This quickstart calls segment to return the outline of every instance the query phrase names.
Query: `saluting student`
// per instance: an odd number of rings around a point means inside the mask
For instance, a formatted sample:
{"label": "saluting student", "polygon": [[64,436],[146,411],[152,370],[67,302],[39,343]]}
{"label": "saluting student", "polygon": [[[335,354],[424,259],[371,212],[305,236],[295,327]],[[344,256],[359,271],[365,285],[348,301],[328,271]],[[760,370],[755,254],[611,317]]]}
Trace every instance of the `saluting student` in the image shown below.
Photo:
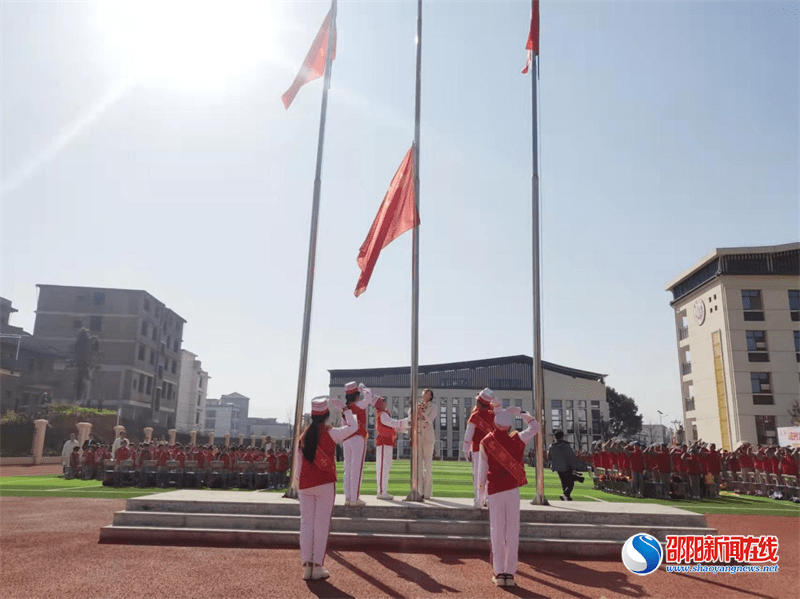
{"label": "saluting student", "polygon": [[368,437],[366,408],[373,400],[371,391],[362,385],[357,385],[354,381],[345,385],[345,391],[346,403],[344,411],[350,411],[357,417],[358,427],[351,435],[344,439],[343,445],[344,453],[344,490],[346,506],[363,506],[367,503],[359,499],[361,481],[366,449],[366,441]]}
{"label": "saluting student", "polygon": [[474,494],[474,508],[485,507],[487,499],[484,488],[481,494],[478,487],[479,483],[478,477],[480,460],[480,443],[486,435],[494,431],[494,416],[493,405],[496,401],[493,390],[486,388],[476,396],[476,403],[469,417],[465,433],[463,445],[463,451],[468,460],[472,462]]}
{"label": "saluting student", "polygon": [[[515,587],[514,577],[518,563],[520,496],[519,488],[527,484],[523,462],[525,446],[539,430],[539,423],[531,416],[523,412],[518,408],[510,408],[506,410],[499,409],[495,416],[495,430],[484,437],[480,446],[481,457],[479,475],[479,484],[481,489],[487,489],[491,537],[493,576],[492,580],[496,586]],[[509,434],[514,418],[519,413],[528,426],[522,433],[514,432]]]}
{"label": "saluting student", "polygon": [[393,450],[396,440],[398,430],[407,427],[409,419],[396,420],[391,417],[386,405],[385,397],[378,396],[374,402],[374,407],[377,413],[376,424],[376,467],[377,499],[391,500],[395,498],[388,493],[388,481],[393,459]]}
{"label": "saluting student", "polygon": [[329,405],[342,409],[344,406],[341,400],[323,398],[312,401],[311,422],[303,432],[299,440],[297,457],[295,462],[298,466],[298,492],[301,515],[300,538],[300,548],[304,580],[326,579],[331,575],[323,566],[335,495],[335,483],[337,479],[335,456],[335,446],[357,431],[359,426],[355,414],[351,411],[345,410],[343,414],[346,425],[338,428],[332,428],[325,423],[330,414]]}

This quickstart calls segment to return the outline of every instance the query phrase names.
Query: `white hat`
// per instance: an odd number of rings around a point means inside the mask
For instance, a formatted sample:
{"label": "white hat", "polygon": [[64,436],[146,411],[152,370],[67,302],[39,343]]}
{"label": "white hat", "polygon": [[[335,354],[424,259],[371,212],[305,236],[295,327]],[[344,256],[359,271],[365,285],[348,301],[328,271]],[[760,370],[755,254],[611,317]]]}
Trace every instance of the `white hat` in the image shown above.
{"label": "white hat", "polygon": [[486,388],[476,396],[476,400],[489,405],[493,405],[496,400],[494,393],[491,389]]}
{"label": "white hat", "polygon": [[311,412],[312,416],[317,415],[321,415],[329,412],[329,405],[327,397],[323,397],[312,400],[312,407]]}
{"label": "white hat", "polygon": [[511,428],[514,419],[512,414],[504,410],[500,410],[495,413],[495,426],[500,429],[507,429]]}
{"label": "white hat", "polygon": [[350,394],[355,392],[359,390],[358,386],[355,381],[352,381],[347,383],[344,388],[345,394]]}

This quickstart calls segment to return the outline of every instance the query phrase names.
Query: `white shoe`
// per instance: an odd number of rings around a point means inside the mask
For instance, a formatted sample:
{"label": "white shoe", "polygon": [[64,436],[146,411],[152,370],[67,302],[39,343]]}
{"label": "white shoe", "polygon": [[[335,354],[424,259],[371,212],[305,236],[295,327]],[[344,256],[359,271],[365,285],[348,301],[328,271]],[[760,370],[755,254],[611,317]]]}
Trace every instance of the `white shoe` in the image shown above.
{"label": "white shoe", "polygon": [[493,583],[497,586],[505,586],[505,580],[502,575],[493,575],[492,580]]}
{"label": "white shoe", "polygon": [[475,498],[473,502],[473,507],[477,509],[479,509],[482,507],[482,503],[479,499]]}
{"label": "white shoe", "polygon": [[352,504],[351,500],[347,499],[346,498],[344,505],[347,506],[351,506]]}
{"label": "white shoe", "polygon": [[330,572],[326,569],[320,565],[314,564],[312,568],[312,572],[311,577],[312,580],[322,580],[326,579],[330,577]]}
{"label": "white shoe", "polygon": [[377,499],[388,500],[393,500],[394,498],[394,496],[389,494],[381,494],[376,496]]}
{"label": "white shoe", "polygon": [[310,563],[305,563],[303,567],[303,580],[311,580],[312,578],[312,564]]}
{"label": "white shoe", "polygon": [[361,507],[366,506],[366,502],[362,500],[358,499],[354,500],[352,500],[349,505],[353,507]]}
{"label": "white shoe", "polygon": [[515,587],[515,583],[513,575],[508,574],[506,575],[505,586],[508,587]]}

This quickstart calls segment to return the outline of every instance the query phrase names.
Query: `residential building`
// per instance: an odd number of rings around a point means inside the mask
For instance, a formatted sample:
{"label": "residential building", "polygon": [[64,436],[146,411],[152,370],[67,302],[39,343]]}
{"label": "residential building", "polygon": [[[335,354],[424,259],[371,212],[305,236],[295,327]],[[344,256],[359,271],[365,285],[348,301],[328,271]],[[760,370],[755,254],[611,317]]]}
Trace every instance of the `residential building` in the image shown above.
{"label": "residential building", "polygon": [[236,404],[226,402],[221,399],[207,399],[205,413],[205,424],[204,429],[208,432],[214,432],[215,439],[223,439],[225,435],[229,435],[233,438],[245,433],[240,426],[239,408]]}
{"label": "residential building", "polygon": [[160,437],[168,429],[175,428],[178,390],[178,363],[180,359],[184,319],[146,291],[108,288],[50,285],[40,284],[34,335],[42,341],[65,353],[73,352],[77,334],[84,327],[99,339],[99,368],[92,376],[89,400],[90,405],[101,405],[105,408],[122,409],[122,421],[133,426],[146,425],[153,426]]}
{"label": "residential building", "polygon": [[268,436],[275,440],[287,440],[291,438],[292,434],[291,425],[287,423],[279,423],[276,418],[260,418],[250,417],[247,421],[247,438],[255,434],[258,439],[264,436]]}
{"label": "residential building", "polygon": [[9,410],[36,414],[42,405],[52,401],[54,396],[62,395],[70,392],[70,379],[64,372],[67,356],[21,329],[10,324],[10,316],[18,311],[7,298],[0,298],[0,412],[4,413]]}
{"label": "residential building", "polygon": [[[491,388],[504,407],[516,406],[529,413],[534,414],[532,390],[532,358],[524,355],[420,366],[419,389],[431,388],[439,413],[433,426],[438,440],[434,453],[440,459],[459,459],[467,419],[476,402],[475,397],[485,387]],[[564,430],[566,438],[577,449],[586,449],[590,442],[601,439],[601,421],[608,420],[609,414],[604,380],[607,375],[566,367],[543,361],[545,432],[545,444],[552,442],[554,430]],[[330,370],[330,396],[344,399],[343,386],[350,381],[362,382],[376,394],[386,397],[389,410],[394,418],[404,418],[411,410],[410,367]],[[407,435],[399,436],[397,452],[400,457],[410,456],[410,442]],[[374,445],[374,409],[368,411],[369,447]],[[516,419],[516,428],[523,429],[522,419]]]}
{"label": "residential building", "polygon": [[202,431],[205,427],[205,410],[209,375],[202,367],[201,361],[197,359],[197,355],[184,349],[181,353],[181,358],[179,364],[179,379],[176,410],[176,428],[178,432]]}
{"label": "residential building", "polygon": [[777,444],[777,428],[790,425],[789,407],[800,397],[799,371],[800,354],[800,242],[773,246],[717,248],[667,285],[673,297],[670,303],[674,310],[679,372],[683,402],[683,424],[688,442],[699,439],[729,450],[744,441],[756,444]]}
{"label": "residential building", "polygon": [[238,408],[238,414],[237,435],[242,434],[249,436],[247,425],[249,414],[249,406],[250,398],[247,397],[237,392],[221,396],[221,402],[234,405]]}

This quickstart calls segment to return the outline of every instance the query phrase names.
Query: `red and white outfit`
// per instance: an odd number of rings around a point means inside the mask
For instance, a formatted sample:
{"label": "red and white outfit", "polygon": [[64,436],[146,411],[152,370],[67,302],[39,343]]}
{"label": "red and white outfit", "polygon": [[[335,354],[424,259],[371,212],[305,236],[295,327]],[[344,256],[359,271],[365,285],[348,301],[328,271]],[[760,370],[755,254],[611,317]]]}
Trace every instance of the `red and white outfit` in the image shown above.
{"label": "red and white outfit", "polygon": [[526,414],[521,415],[528,425],[524,432],[508,434],[514,418],[511,411],[499,410],[495,418],[495,430],[484,437],[480,446],[481,456],[479,474],[479,483],[482,489],[487,489],[491,533],[492,565],[496,577],[506,575],[511,577],[511,584],[497,582],[498,586],[513,586],[513,576],[516,572],[518,563],[520,497],[519,488],[527,484],[524,467],[524,448],[539,430],[539,424],[534,418]]}
{"label": "red and white outfit", "polygon": [[480,444],[484,437],[495,429],[494,420],[495,414],[491,407],[494,396],[491,390],[487,388],[476,397],[477,402],[469,417],[465,433],[463,445],[463,453],[472,461],[474,494],[474,506],[479,507],[485,505],[487,499],[485,488],[480,493],[479,484]]}
{"label": "red and white outfit", "polygon": [[[350,411],[356,416],[358,423],[358,429],[346,438],[343,443],[344,455],[344,490],[346,506],[359,501],[360,488],[366,449],[366,441],[368,437],[366,407],[372,403],[372,393],[367,389],[362,390],[362,399],[346,404],[345,412]],[[345,386],[345,393],[349,394],[359,390],[353,381]]]}
{"label": "red and white outfit", "polygon": [[376,469],[377,497],[384,499],[394,499],[388,492],[388,481],[393,459],[393,449],[395,445],[398,430],[406,424],[407,420],[396,420],[392,418],[385,406],[381,408],[375,407],[378,414],[376,421]]}
{"label": "red and white outfit", "polygon": [[[316,454],[313,462],[308,462],[302,452],[303,435],[300,440],[296,462],[298,466],[298,492],[301,514],[300,537],[300,546],[301,560],[303,564],[310,563],[322,566],[324,561],[335,494],[335,484],[337,479],[335,455],[335,445],[342,442],[359,428],[354,413],[345,411],[344,415],[346,426],[334,428],[324,425],[320,425]],[[327,412],[327,399],[324,408]]]}

